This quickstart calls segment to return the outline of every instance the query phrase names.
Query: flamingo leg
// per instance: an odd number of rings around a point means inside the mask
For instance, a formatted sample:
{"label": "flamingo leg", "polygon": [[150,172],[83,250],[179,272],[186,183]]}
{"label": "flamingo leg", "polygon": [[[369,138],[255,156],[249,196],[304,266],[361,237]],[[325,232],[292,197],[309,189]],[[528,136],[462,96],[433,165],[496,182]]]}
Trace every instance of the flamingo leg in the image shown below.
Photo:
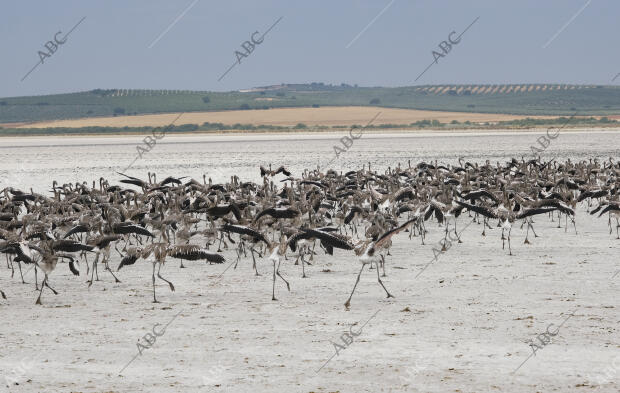
{"label": "flamingo leg", "polygon": [[169,281],[164,278],[160,275],[160,271],[163,263],[159,263],[159,269],[158,267],[157,277],[166,282],[169,284],[171,291],[175,292],[175,288],[173,284]]}
{"label": "flamingo leg", "polygon": [[244,243],[240,243],[240,244],[237,250],[237,258],[235,262],[233,269],[236,269],[239,261],[240,261],[242,252],[242,244]]}
{"label": "flamingo leg", "polygon": [[159,303],[156,298],[155,289],[155,262],[153,262],[152,280],[153,292],[153,303]]}
{"label": "flamingo leg", "polygon": [[361,268],[359,273],[358,274],[357,279],[354,286],[352,291],[348,299],[344,304],[346,308],[349,308],[350,306],[350,302],[354,293],[355,290],[360,280],[361,275],[365,266],[365,264],[362,264],[362,268]]}
{"label": "flamingo leg", "polygon": [[99,252],[97,252],[95,259],[92,264],[91,275],[91,279],[87,281],[89,287],[93,284],[94,274],[95,276],[95,271],[97,263],[99,256]]}
{"label": "flamingo leg", "polygon": [[387,295],[387,298],[394,297],[394,296],[389,293],[382,281],[379,275],[379,263],[378,261],[376,262],[377,268],[377,278],[379,283],[383,288],[385,291]]}
{"label": "flamingo leg", "polygon": [[535,231],[533,225],[533,221],[534,220],[530,219],[529,226],[531,227],[532,231],[534,234],[535,238],[539,237],[538,236]]}
{"label": "flamingo leg", "polygon": [[47,277],[47,275],[46,275],[42,282],[39,295],[35,303],[36,305],[40,305],[42,304],[41,301],[42,292],[45,286],[46,281]]}
{"label": "flamingo leg", "polygon": [[[524,244],[530,244],[529,239],[528,241],[529,231],[530,226],[529,222],[527,222],[527,219],[524,221],[524,224],[526,221],[527,223],[526,231],[526,237],[524,241]],[[522,225],[523,226],[523,222]]]}
{"label": "flamingo leg", "polygon": [[315,242],[314,240],[313,245],[310,256],[310,260],[313,261],[313,257],[315,253],[314,251],[316,244],[316,240]]}
{"label": "flamingo leg", "polygon": [[254,254],[255,251],[253,247],[250,248],[253,261],[253,267],[255,271],[255,275],[257,276],[261,276],[262,275],[258,273],[257,266]]}
{"label": "flamingo leg", "polygon": [[21,279],[22,280],[22,284],[26,284],[25,280],[24,279],[21,266],[21,262],[17,262],[20,273]]}
{"label": "flamingo leg", "polygon": [[381,265],[383,268],[383,274],[380,276],[384,277],[388,277],[387,276],[385,272],[385,256],[381,254],[380,256],[382,261],[381,264]]}
{"label": "flamingo leg", "polygon": [[272,294],[272,301],[276,301],[277,300],[275,297],[275,289],[276,271],[276,263],[277,262],[273,261],[273,277]]}
{"label": "flamingo leg", "polygon": [[502,243],[502,249],[505,249],[505,239],[506,239],[504,235],[504,231],[505,231],[503,227],[502,229],[502,233],[501,237]]}
{"label": "flamingo leg", "polygon": [[303,253],[301,253],[301,248],[300,251],[300,256],[302,267],[302,278],[306,278],[307,276],[305,274],[305,262],[304,258],[305,254]]}
{"label": "flamingo leg", "polygon": [[52,288],[49,284],[47,278],[45,281],[45,286],[49,288],[54,294],[54,295],[58,295],[58,292]]}
{"label": "flamingo leg", "polygon": [[278,262],[278,266],[276,270],[276,274],[284,281],[287,286],[288,291],[290,292],[290,285],[288,281],[283,278],[279,271],[280,263],[281,262]]}
{"label": "flamingo leg", "polygon": [[114,278],[116,283],[120,283],[122,282],[118,279],[110,268],[109,265],[108,260],[109,259],[104,257],[104,262],[105,270],[109,272]]}

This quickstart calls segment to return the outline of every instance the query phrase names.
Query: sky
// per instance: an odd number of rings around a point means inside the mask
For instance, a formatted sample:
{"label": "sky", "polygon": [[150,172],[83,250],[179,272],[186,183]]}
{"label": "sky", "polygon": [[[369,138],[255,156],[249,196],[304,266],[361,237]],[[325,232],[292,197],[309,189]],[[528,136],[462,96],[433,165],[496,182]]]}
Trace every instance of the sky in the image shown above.
{"label": "sky", "polygon": [[[497,84],[520,83],[620,84],[620,74],[619,27],[620,2],[616,0],[330,0],[303,1],[299,0],[224,1],[204,0],[24,0],[18,1],[0,0],[1,72],[0,97],[39,95],[91,90],[96,88],[165,89],[227,91],[284,83],[323,83],[389,87],[434,84]],[[45,44],[56,36],[59,41],[77,24],[75,28],[51,54]],[[259,39],[272,25],[270,30],[250,53],[241,47],[244,42]],[[457,42],[446,52],[438,46],[450,37]],[[459,40],[455,39],[469,26]],[[417,78],[431,64],[430,69]]]}

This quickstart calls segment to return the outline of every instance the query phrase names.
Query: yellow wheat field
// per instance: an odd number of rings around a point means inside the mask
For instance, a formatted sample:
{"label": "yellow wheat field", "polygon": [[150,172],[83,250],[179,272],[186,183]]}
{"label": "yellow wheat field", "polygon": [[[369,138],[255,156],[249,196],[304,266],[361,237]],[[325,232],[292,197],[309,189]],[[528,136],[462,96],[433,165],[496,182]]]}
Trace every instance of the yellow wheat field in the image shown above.
{"label": "yellow wheat field", "polygon": [[[221,123],[229,125],[238,123],[260,125],[293,126],[300,123],[312,126],[354,125],[352,124],[366,125],[376,114],[381,112],[373,124],[408,124],[427,119],[443,122],[459,121],[484,122],[492,122],[518,119],[528,117],[503,114],[466,113],[370,107],[349,106],[345,107],[296,108],[283,108],[264,110],[244,110],[213,112],[197,112],[185,113],[176,121],[175,125],[186,124]],[[19,125],[18,128],[77,127],[88,127],[92,126],[109,127],[136,127],[147,126],[152,127],[169,125],[180,113],[88,118],[68,120],[49,121]],[[539,118],[545,118],[545,116],[528,116]]]}

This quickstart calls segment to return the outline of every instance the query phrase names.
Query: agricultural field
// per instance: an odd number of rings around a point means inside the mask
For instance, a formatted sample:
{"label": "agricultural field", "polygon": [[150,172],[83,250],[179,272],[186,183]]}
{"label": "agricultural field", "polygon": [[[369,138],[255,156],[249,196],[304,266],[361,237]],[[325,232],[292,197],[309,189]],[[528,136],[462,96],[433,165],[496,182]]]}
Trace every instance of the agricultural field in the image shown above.
{"label": "agricultural field", "polygon": [[[427,119],[437,120],[443,123],[448,123],[454,120],[461,122],[495,122],[522,119],[526,117],[516,115],[434,111],[390,108],[384,108],[373,106],[347,106],[349,107],[289,108],[277,108],[266,111],[239,110],[204,112],[192,112],[183,114],[174,124],[202,124],[206,122],[230,125],[236,124],[271,125],[289,127],[302,123],[311,126],[365,125],[380,112],[373,124],[408,124]],[[180,113],[170,113],[168,114],[159,114],[128,116],[94,117],[79,119],[50,121],[19,125],[14,128],[86,127],[141,127],[148,126],[153,127],[170,125]],[[546,118],[541,115],[535,118]]]}
{"label": "agricultural field", "polygon": [[341,85],[337,86],[315,83],[311,84],[289,84],[226,92],[189,91],[173,90],[98,89],[85,92],[27,97],[0,98],[0,123],[28,123],[66,119],[74,119],[182,112],[195,112],[241,110],[271,110],[275,108],[341,106],[377,106],[381,107],[438,111],[550,116],[571,115],[577,111],[583,115],[620,115],[620,88],[613,86],[533,84],[505,85],[461,85],[417,86],[390,88]]}

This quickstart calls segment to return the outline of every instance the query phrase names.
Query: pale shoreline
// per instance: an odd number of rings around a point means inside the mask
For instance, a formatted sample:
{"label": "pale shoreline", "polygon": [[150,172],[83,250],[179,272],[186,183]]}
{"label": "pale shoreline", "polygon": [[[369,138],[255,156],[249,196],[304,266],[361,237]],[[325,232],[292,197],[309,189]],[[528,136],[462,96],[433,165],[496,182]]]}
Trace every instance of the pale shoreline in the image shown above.
{"label": "pale shoreline", "polygon": [[[356,129],[355,135],[362,131],[365,137],[394,137],[447,136],[505,135],[545,133],[550,128],[554,133],[561,128],[561,133],[581,133],[620,132],[620,126],[610,127],[568,127],[545,127],[523,128],[506,128],[490,129],[486,128],[452,129],[434,129],[430,128],[418,129],[376,129],[370,128],[366,131],[362,129]],[[295,130],[241,130],[207,131],[174,132],[165,136],[161,143],[172,143],[171,139],[178,139],[179,143],[186,139],[205,139],[210,136],[217,139],[208,138],[214,141],[223,141],[241,138],[246,141],[257,140],[263,140],[275,137],[279,139],[320,139],[334,137],[341,137],[349,134],[350,128],[336,129],[327,130],[313,129]],[[0,139],[5,142],[28,140],[30,142],[38,140],[44,140],[48,141],[56,139],[68,142],[75,140],[83,141],[100,139],[99,143],[113,139],[119,139],[152,136],[150,131],[144,132],[125,132],[101,134],[66,134],[44,135],[4,135],[0,134]]]}

